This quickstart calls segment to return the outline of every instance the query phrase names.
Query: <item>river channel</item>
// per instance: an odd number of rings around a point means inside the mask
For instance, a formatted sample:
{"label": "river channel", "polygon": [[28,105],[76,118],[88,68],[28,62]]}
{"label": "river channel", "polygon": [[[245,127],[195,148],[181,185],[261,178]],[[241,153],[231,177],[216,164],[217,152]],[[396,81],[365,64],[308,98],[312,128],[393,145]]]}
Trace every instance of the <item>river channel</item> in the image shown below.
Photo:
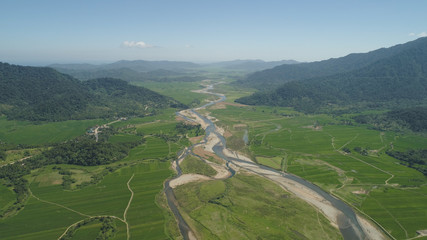
{"label": "river channel", "polygon": [[[231,177],[235,174],[235,170],[230,166],[237,166],[246,170],[275,181],[275,179],[281,178],[285,181],[292,182],[293,185],[297,185],[308,189],[318,195],[322,198],[322,202],[327,201],[326,204],[332,208],[337,213],[334,219],[338,226],[345,240],[362,239],[370,238],[365,233],[352,208],[345,203],[326,192],[319,187],[299,177],[292,174],[282,172],[265,166],[259,165],[249,160],[242,159],[237,154],[235,158],[224,152],[227,151],[225,138],[218,131],[214,123],[210,120],[197,112],[198,109],[204,108],[223,101],[227,98],[221,94],[211,92],[214,85],[209,85],[204,91],[204,93],[211,94],[220,98],[215,101],[208,103],[201,107],[189,110],[203,120],[207,125],[205,130],[206,134],[203,142],[206,143],[210,134],[215,134],[220,140],[212,149],[216,155],[225,160],[227,169],[230,172],[229,177]],[[165,192],[168,204],[178,222],[179,229],[184,239],[191,239],[189,236],[193,235],[190,228],[181,215],[178,209],[178,204],[173,191],[169,184],[172,179],[165,182]],[[175,162],[176,165],[177,175],[174,179],[181,176],[182,172],[179,166],[179,160],[185,158],[185,155],[192,154],[192,148],[202,143],[198,143],[184,150]],[[176,113],[187,120],[195,121],[184,116]]]}

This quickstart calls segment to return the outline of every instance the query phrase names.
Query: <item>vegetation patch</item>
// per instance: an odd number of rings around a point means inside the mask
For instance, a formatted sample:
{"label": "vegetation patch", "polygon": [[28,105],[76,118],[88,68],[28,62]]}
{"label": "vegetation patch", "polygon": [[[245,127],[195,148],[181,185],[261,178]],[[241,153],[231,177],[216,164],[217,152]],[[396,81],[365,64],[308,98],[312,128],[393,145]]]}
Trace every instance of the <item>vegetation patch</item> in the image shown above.
{"label": "vegetation patch", "polygon": [[176,188],[176,195],[182,209],[189,217],[189,223],[199,239],[240,239],[244,238],[257,239],[342,239],[340,232],[332,226],[326,218],[305,202],[294,197],[276,185],[262,178],[251,175],[237,174],[232,178],[222,181],[211,181],[199,183],[190,183]]}
{"label": "vegetation patch", "polygon": [[183,161],[180,165],[181,169],[183,173],[194,173],[213,177],[217,172],[210,166],[202,160],[197,157],[190,155],[188,155]]}
{"label": "vegetation patch", "polygon": [[400,160],[403,164],[409,167],[416,169],[421,172],[425,175],[427,176],[427,149],[421,150],[412,150],[412,149],[405,152],[395,151],[387,151],[386,153],[390,156]]}
{"label": "vegetation patch", "polygon": [[149,81],[144,82],[132,82],[132,84],[145,87],[152,90],[173,98],[191,107],[195,107],[199,105],[203,100],[207,98],[206,94],[197,93],[189,91],[191,89],[195,90],[200,88],[199,82],[184,82],[180,81],[174,82],[167,82]]}

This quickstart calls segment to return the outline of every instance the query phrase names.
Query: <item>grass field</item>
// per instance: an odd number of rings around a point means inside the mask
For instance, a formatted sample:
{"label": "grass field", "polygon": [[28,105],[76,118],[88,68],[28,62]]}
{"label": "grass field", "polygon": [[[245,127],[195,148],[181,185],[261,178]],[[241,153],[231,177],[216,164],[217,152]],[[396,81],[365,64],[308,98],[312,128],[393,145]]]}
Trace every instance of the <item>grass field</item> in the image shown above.
{"label": "grass field", "polygon": [[176,195],[180,205],[190,225],[196,232],[198,239],[342,239],[340,232],[330,224],[325,217],[303,201],[292,196],[273,183],[257,176],[241,174],[237,174],[233,178],[223,181],[219,180],[182,185],[176,189]]}
{"label": "grass field", "polygon": [[[427,201],[425,202],[427,178],[417,171],[399,164],[399,161],[389,156],[384,152],[392,147],[396,150],[418,149],[427,147],[427,138],[413,133],[407,133],[383,132],[369,129],[363,125],[343,125],[350,119],[343,117],[334,117],[326,115],[304,115],[285,108],[263,107],[247,107],[227,106],[226,109],[211,109],[212,115],[220,120],[218,124],[231,131],[234,125],[239,124],[247,125],[250,143],[246,150],[255,156],[259,163],[273,168],[280,169],[293,173],[310,181],[333,193],[376,220],[390,233],[398,239],[403,239],[417,236],[416,230],[427,229],[426,215]],[[365,149],[367,154],[363,155],[355,151],[357,147]],[[351,153],[344,153],[342,149],[349,149]]]}
{"label": "grass field", "polygon": [[158,82],[146,81],[144,82],[133,82],[132,84],[139,86],[142,86],[159,93],[163,95],[171,97],[187,105],[191,104],[195,100],[201,102],[208,97],[206,94],[194,93],[189,90],[195,90],[203,88],[199,82]]}
{"label": "grass field", "polygon": [[153,137],[147,137],[146,139],[146,143],[143,144],[131,149],[128,156],[119,162],[127,163],[126,162],[138,160],[157,159],[161,159],[166,158],[170,155],[174,154],[174,152],[170,152],[168,143],[167,143],[163,140],[159,138]]}
{"label": "grass field", "polygon": [[245,96],[249,96],[250,95],[256,91],[255,89],[247,88],[245,88],[245,89],[240,86],[235,86],[228,84],[219,84],[215,86],[215,92],[222,93],[226,93],[226,102],[233,102],[237,99]]}
{"label": "grass field", "polygon": [[217,173],[212,167],[198,158],[194,156],[190,155],[188,155],[183,161],[180,165],[181,169],[183,173],[194,173],[212,177],[213,176]]}
{"label": "grass field", "polygon": [[92,222],[94,223],[90,223],[78,229],[75,233],[72,238],[74,240],[76,240],[96,239],[99,233],[99,229],[101,228],[102,224],[99,222]]}
{"label": "grass field", "polygon": [[164,109],[156,115],[143,117],[132,117],[125,121],[121,121],[117,122],[111,124],[111,126],[119,128],[122,128],[128,126],[137,126],[141,124],[151,123],[157,121],[172,121],[175,119],[175,115],[176,109],[170,108],[168,109]]}
{"label": "grass field", "polygon": [[124,133],[120,134],[116,134],[112,136],[108,139],[108,142],[113,143],[120,143],[118,142],[124,143],[129,142],[133,142],[137,141],[141,139],[141,137],[133,134],[127,134]]}
{"label": "grass field", "polygon": [[15,200],[15,193],[9,188],[2,184],[0,184],[0,209],[2,209],[6,208],[12,204]]}

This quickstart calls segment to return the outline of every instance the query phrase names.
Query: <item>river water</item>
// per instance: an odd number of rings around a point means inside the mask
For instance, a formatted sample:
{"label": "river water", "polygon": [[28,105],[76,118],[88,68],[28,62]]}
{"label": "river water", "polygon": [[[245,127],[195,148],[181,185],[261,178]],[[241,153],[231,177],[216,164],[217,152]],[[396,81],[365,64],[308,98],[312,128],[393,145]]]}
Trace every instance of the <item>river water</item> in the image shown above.
{"label": "river water", "polygon": [[[257,165],[264,170],[274,173],[280,174],[284,178],[294,181],[310,189],[320,195],[334,207],[341,212],[336,221],[345,240],[365,239],[366,236],[361,227],[352,208],[342,201],[334,197],[317,186],[297,176],[279,171],[262,165]],[[221,141],[212,148],[215,154],[226,161],[227,168],[230,173],[230,177],[234,176],[235,172],[230,166],[233,162],[237,163],[242,162],[246,164],[251,164],[256,165],[255,163],[236,158],[226,156],[223,152],[226,147],[226,142],[224,137],[217,131],[213,122],[207,118],[198,113],[197,108],[190,110],[195,114],[205,121],[209,125],[205,130],[206,134],[204,140],[207,141],[208,136],[211,134],[216,134]],[[177,219],[179,228],[181,233],[185,239],[189,239],[188,235],[190,230],[190,228],[179,212],[177,206],[178,204],[172,189],[169,185],[170,180],[165,183],[165,192],[169,206]],[[226,97],[220,94],[209,92],[207,92],[213,89],[213,85],[211,85],[206,88],[206,93],[214,95],[220,98],[217,100],[206,104],[199,108],[204,108],[220,102],[225,101]],[[178,175],[174,178],[180,177],[182,173],[177,158],[176,162]],[[200,144],[196,144],[185,150],[184,157],[189,153],[190,155],[193,147]],[[264,175],[264,174],[257,172],[255,173],[259,175]],[[180,115],[188,120],[192,120]],[[246,139],[248,135],[245,133]]]}

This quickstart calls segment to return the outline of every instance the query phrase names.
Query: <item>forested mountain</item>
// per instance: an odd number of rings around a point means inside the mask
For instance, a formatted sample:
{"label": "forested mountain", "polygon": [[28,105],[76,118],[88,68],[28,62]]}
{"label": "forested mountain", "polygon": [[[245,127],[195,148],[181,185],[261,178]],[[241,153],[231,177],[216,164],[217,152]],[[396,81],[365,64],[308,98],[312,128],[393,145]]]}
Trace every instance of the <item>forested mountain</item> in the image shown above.
{"label": "forested mountain", "polygon": [[90,93],[88,89],[77,80],[67,75],[62,74],[50,68],[28,67],[6,64],[8,63],[0,63],[0,102],[2,112],[6,112],[9,118],[18,119],[39,120],[58,119],[63,120],[72,118],[77,113],[84,111],[89,103],[93,101],[94,96]]}
{"label": "forested mountain", "polygon": [[426,44],[427,38],[421,38],[414,41],[398,45],[388,48],[383,48],[366,53],[355,53],[339,58],[334,58],[327,60],[309,63],[293,64],[287,64],[251,74],[245,79],[238,81],[237,84],[241,84],[245,86],[252,87],[263,90],[270,90],[281,85],[286,82],[303,80],[312,78],[316,78],[349,72],[366,67],[383,59],[389,58],[404,51],[408,51],[411,49],[417,49],[419,45]]}
{"label": "forested mountain", "polygon": [[289,82],[274,90],[256,93],[254,95],[236,100],[238,102],[246,104],[259,104],[283,106],[292,106],[298,109],[310,112],[316,111],[325,106],[331,105],[346,105],[358,103],[364,103],[379,104],[389,102],[393,102],[397,107],[400,103],[415,101],[424,101],[427,96],[427,38],[422,38],[415,41],[389,49],[400,49],[395,54],[381,59],[375,62],[361,68],[343,73],[328,76],[318,77],[297,81]]}
{"label": "forested mountain", "polygon": [[0,63],[0,113],[6,114],[9,119],[19,119],[43,121],[59,121],[71,119],[79,119],[103,117],[107,117],[119,113],[125,114],[142,115],[151,114],[155,112],[155,108],[174,107],[178,107],[183,105],[176,101],[141,87],[131,86],[122,80],[112,79],[100,79],[83,83],[68,75],[62,74],[51,68],[29,67]]}
{"label": "forested mountain", "polygon": [[123,80],[110,78],[100,78],[86,81],[82,83],[96,96],[97,104],[93,107],[91,107],[91,112],[95,111],[99,116],[131,116],[145,114],[155,114],[159,109],[163,109],[168,107],[179,108],[186,107],[184,105],[171,98],[161,95],[146,88],[133,86]]}

